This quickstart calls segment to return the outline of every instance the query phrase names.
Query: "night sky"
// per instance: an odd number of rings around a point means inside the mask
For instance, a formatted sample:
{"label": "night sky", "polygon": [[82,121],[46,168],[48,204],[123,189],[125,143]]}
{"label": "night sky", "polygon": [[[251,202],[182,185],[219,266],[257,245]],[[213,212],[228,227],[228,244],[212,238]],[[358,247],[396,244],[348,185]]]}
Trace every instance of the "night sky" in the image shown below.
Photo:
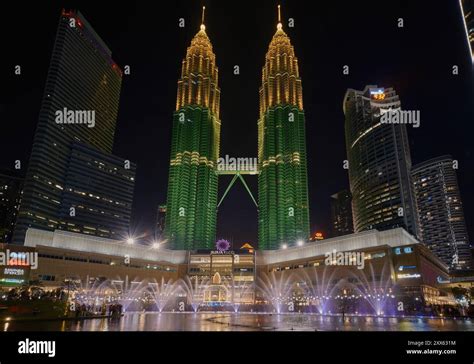
{"label": "night sky", "polygon": [[[206,29],[214,48],[219,69],[221,96],[221,154],[237,157],[257,157],[258,93],[265,53],[276,28],[276,1],[213,1],[152,2],[125,3],[121,2],[50,1],[32,4],[2,5],[0,73],[0,117],[2,128],[2,142],[0,146],[0,168],[12,169],[17,158],[26,163],[29,156],[60,12],[63,7],[78,9],[110,48],[114,59],[120,66],[131,65],[131,76],[124,76],[117,124],[114,154],[138,163],[131,230],[137,235],[147,236],[152,233],[158,204],[166,201],[172,118],[181,63],[187,47],[199,28],[202,5],[206,5]],[[472,68],[457,0],[434,1],[312,1],[310,8],[305,1],[281,1],[284,28],[291,39],[299,60],[306,120],[311,226],[312,231],[321,230],[327,234],[330,226],[330,195],[349,186],[347,172],[341,166],[346,156],[342,102],[347,88],[363,89],[366,83],[395,88],[405,109],[421,111],[421,128],[408,127],[413,164],[444,154],[450,154],[461,163],[458,175],[471,240],[474,236],[474,173]],[[241,184],[237,183],[219,210],[217,238],[230,238],[236,247],[246,240],[255,244],[257,237],[257,210]],[[219,179],[220,197],[232,177],[226,176]],[[257,193],[257,177],[246,177],[253,192]],[[15,64],[22,65],[22,76],[13,74]],[[342,65],[350,65],[350,75],[342,75]],[[459,65],[460,75],[452,76],[452,65]],[[294,18],[295,28],[287,28],[287,18]],[[404,18],[404,28],[397,28],[397,18]],[[240,65],[240,75],[233,75],[233,65]],[[185,18],[186,27],[178,27],[178,18]]]}

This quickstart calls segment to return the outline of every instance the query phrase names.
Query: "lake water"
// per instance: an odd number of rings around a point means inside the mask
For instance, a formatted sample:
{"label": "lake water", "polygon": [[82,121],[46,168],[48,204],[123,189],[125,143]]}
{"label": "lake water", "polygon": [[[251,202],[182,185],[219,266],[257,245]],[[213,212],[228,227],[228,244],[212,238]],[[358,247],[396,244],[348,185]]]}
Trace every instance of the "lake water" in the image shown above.
{"label": "lake water", "polygon": [[43,321],[15,322],[3,323],[2,331],[292,331],[430,331],[474,331],[474,320],[470,319],[408,318],[358,317],[347,317],[343,320],[341,316],[325,316],[302,314],[252,314],[216,313],[204,312],[202,313],[126,313],[121,319],[95,319],[76,321],[71,320],[59,321]]}

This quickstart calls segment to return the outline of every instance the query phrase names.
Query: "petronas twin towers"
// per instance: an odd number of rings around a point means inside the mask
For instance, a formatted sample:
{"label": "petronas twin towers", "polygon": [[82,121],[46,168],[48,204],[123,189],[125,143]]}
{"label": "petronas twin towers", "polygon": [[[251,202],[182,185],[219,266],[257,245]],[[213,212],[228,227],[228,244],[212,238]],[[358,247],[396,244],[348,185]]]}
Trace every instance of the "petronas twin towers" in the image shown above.
{"label": "petronas twin towers", "polygon": [[[217,161],[219,157],[221,121],[219,117],[220,99],[220,90],[218,86],[218,70],[211,43],[202,24],[199,31],[192,40],[182,64],[182,70],[178,85],[176,109],[173,116],[172,141],[167,201],[167,208],[165,234],[171,248],[188,250],[211,249],[215,246],[216,232],[218,184]],[[289,38],[283,29],[280,17],[277,28],[269,47],[262,72],[262,85],[260,89],[260,116],[258,122],[258,189],[259,249],[277,249],[284,245],[292,246],[309,238],[309,219],[305,127],[301,81],[298,68],[298,62]]]}

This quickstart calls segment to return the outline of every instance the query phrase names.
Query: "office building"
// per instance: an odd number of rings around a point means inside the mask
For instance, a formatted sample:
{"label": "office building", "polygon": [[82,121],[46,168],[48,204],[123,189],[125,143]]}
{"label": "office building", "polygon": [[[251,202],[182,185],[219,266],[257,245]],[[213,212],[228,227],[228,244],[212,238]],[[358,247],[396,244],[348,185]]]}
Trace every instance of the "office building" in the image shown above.
{"label": "office building", "polygon": [[366,86],[363,91],[348,89],[344,98],[345,130],[347,156],[349,172],[350,191],[352,195],[352,213],[355,232],[373,229],[383,230],[402,227],[415,236],[419,236],[417,210],[410,173],[411,165],[411,160],[407,134],[406,123],[382,123],[381,118],[383,113],[400,110],[401,104],[398,96],[393,88],[380,88],[376,86]]}
{"label": "office building", "polygon": [[216,65],[216,58],[204,24],[201,24],[199,32],[194,36],[183,60],[181,74],[178,85],[176,108],[173,117],[172,135],[168,186],[165,236],[168,240],[169,247],[176,249],[211,249],[215,244],[217,209],[218,178],[216,173],[220,144],[220,132],[221,124],[219,116],[220,100],[220,90],[218,86],[218,69]]}
{"label": "office building", "polygon": [[[134,167],[129,168],[130,161],[116,159],[111,155],[113,144],[122,78],[122,72],[113,60],[109,49],[80,12],[62,10],[53,49],[31,154],[25,180],[23,194],[13,239],[14,243],[23,244],[26,230],[30,227],[52,230],[59,229],[85,232],[112,237],[129,232],[123,231],[130,217],[127,207],[116,213],[121,203],[129,204],[134,190],[127,182],[133,181]],[[125,187],[117,189],[100,186],[106,181],[117,187],[123,180],[120,174],[127,175]],[[93,204],[89,198],[95,199]]]}
{"label": "office building", "polygon": [[332,237],[350,234],[354,232],[353,226],[352,215],[352,196],[348,190],[343,190],[331,196],[331,209]]}
{"label": "office building", "polygon": [[277,29],[269,45],[262,71],[262,84],[260,88],[260,113],[258,123],[258,229],[259,249],[278,249],[285,245],[291,246],[309,240],[309,217],[305,123],[305,116],[303,106],[302,83],[299,73],[298,61],[289,37],[285,32],[279,16]]}
{"label": "office building", "polygon": [[472,268],[472,259],[460,192],[457,179],[456,164],[451,156],[443,156],[420,163],[413,167],[412,174],[417,202],[421,233],[425,244],[452,269],[467,269]]}
{"label": "office building", "polygon": [[21,194],[23,183],[23,178],[17,173],[10,171],[0,171],[0,241],[4,243],[10,243],[11,241],[14,227],[17,216],[21,198]]}
{"label": "office building", "polygon": [[471,56],[472,61],[474,64],[474,0],[459,0],[464,28],[465,30],[466,40]]}

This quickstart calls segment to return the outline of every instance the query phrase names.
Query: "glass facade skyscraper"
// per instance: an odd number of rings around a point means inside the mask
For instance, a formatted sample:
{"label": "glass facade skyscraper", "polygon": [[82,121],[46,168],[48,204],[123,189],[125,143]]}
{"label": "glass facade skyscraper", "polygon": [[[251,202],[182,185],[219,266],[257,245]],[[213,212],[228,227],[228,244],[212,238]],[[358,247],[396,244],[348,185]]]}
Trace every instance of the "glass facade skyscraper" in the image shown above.
{"label": "glass facade skyscraper", "polygon": [[130,163],[129,169],[126,161],[111,155],[117,116],[122,78],[122,72],[111,57],[111,52],[80,12],[63,10],[61,14],[49,68],[38,122],[24,185],[23,195],[13,239],[14,243],[22,244],[28,227],[50,230],[61,229],[117,238],[128,231],[131,201],[133,194],[134,165]]}
{"label": "glass facade skyscraper", "polygon": [[350,234],[354,232],[353,226],[352,207],[351,205],[352,199],[350,192],[346,190],[343,190],[331,196],[331,215],[332,229],[331,233],[333,237],[338,236]]}
{"label": "glass facade skyscraper", "polygon": [[303,107],[302,84],[299,72],[298,61],[289,38],[283,29],[281,21],[279,22],[265,58],[265,64],[262,70],[262,85],[260,89],[260,116],[258,122],[258,165],[259,169],[258,184],[258,231],[259,249],[278,249],[284,245],[290,246],[309,239],[309,218],[305,118]]}
{"label": "glass facade skyscraper", "polygon": [[472,62],[474,63],[474,0],[459,0],[466,35],[466,38],[471,55]]}
{"label": "glass facade skyscraper", "polygon": [[187,250],[212,248],[215,244],[217,209],[218,177],[216,172],[220,146],[220,133],[221,123],[219,118],[220,98],[220,90],[218,86],[218,70],[214,53],[203,23],[199,31],[192,40],[182,64],[181,77],[178,82],[176,109],[173,116],[172,136],[165,227],[165,234],[170,248]]}
{"label": "glass facade skyscraper", "polygon": [[21,192],[24,180],[19,174],[12,171],[0,170],[0,243],[10,243],[11,241],[15,222],[18,212],[21,196]]}
{"label": "glass facade skyscraper", "polygon": [[[129,168],[124,168],[124,160],[111,154],[103,153],[83,143],[72,142],[68,164],[65,174],[65,183],[60,212],[60,219],[68,222],[67,230],[120,240],[124,240],[128,236],[135,181],[136,166],[131,162]],[[71,207],[75,208],[75,216],[71,217]]]}
{"label": "glass facade skyscraper", "polygon": [[161,204],[158,206],[156,218],[155,233],[155,237],[162,237],[163,234],[165,229],[166,213],[167,208],[165,204]]}
{"label": "glass facade skyscraper", "polygon": [[355,232],[371,229],[383,230],[402,227],[412,234],[419,237],[418,221],[415,198],[410,174],[411,160],[407,134],[406,125],[401,123],[393,123],[387,124],[380,121],[382,111],[399,110],[401,105],[398,96],[393,88],[379,88],[375,86],[366,86],[363,91],[348,89],[344,98],[345,130],[347,156],[349,164],[349,171],[350,191],[352,195],[352,208],[354,227]]}
{"label": "glass facade skyscraper", "polygon": [[472,268],[472,259],[461,199],[454,162],[451,156],[442,156],[421,163],[413,167],[412,172],[420,220],[420,227],[424,243],[441,259],[452,269],[467,269]]}

